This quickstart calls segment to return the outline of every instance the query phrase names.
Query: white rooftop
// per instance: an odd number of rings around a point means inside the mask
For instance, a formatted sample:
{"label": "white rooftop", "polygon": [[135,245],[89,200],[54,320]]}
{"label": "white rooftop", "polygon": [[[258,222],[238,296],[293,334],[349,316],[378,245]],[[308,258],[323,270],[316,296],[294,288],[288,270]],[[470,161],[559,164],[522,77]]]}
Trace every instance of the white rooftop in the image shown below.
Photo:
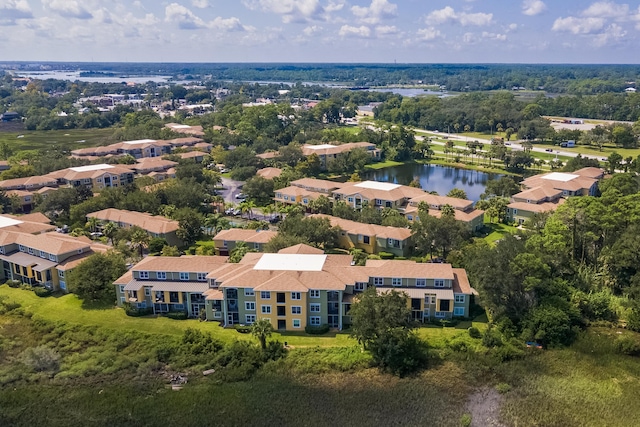
{"label": "white rooftop", "polygon": [[22,221],[4,216],[0,215],[0,228],[4,228],[10,226],[21,224],[24,222]]}
{"label": "white rooftop", "polygon": [[549,174],[542,177],[544,179],[556,181],[566,182],[570,181],[579,177],[578,175],[565,173],[558,172],[554,172]]}
{"label": "white rooftop", "polygon": [[392,191],[402,186],[400,185],[386,182],[370,181],[366,181],[353,185],[356,187],[368,189],[387,191]]}
{"label": "white rooftop", "polygon": [[318,145],[306,145],[305,148],[306,148],[314,150],[328,149],[336,147],[334,146],[336,145],[328,144],[322,144]]}
{"label": "white rooftop", "polygon": [[156,141],[157,140],[149,139],[142,139],[140,140],[124,141],[123,144],[135,145],[140,144],[151,143]]}
{"label": "white rooftop", "polygon": [[268,253],[263,255],[254,267],[254,270],[297,271],[322,271],[327,255],[311,254],[274,254]]}
{"label": "white rooftop", "polygon": [[188,125],[178,124],[176,125],[172,125],[171,128],[176,129],[188,129],[192,127]]}
{"label": "white rooftop", "polygon": [[98,164],[94,165],[90,165],[77,167],[73,167],[69,168],[71,170],[75,172],[81,172],[94,171],[113,168],[114,166],[106,164]]}

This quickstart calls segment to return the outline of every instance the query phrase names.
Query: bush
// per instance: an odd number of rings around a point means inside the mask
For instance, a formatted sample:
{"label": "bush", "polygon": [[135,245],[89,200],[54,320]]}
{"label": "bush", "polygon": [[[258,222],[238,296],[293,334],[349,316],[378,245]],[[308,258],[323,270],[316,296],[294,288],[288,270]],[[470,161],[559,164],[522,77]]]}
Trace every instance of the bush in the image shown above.
{"label": "bush", "polygon": [[460,427],[470,427],[472,423],[472,418],[470,414],[463,414],[460,420]]}
{"label": "bush", "polygon": [[482,342],[485,347],[490,348],[501,347],[503,344],[502,336],[500,332],[495,328],[490,326],[484,334],[482,338]]}
{"label": "bush", "polygon": [[166,239],[158,237],[156,237],[149,240],[148,249],[150,253],[159,253],[162,251],[163,247],[167,245],[167,243]]}
{"label": "bush", "polygon": [[380,251],[378,254],[380,258],[385,260],[390,259],[392,259],[396,256],[393,254],[388,252]]}
{"label": "bush", "polygon": [[52,293],[52,291],[51,290],[44,287],[34,287],[33,290],[35,294],[39,297],[47,297],[51,295]]}
{"label": "bush", "polygon": [[37,372],[45,372],[43,371],[57,372],[60,365],[60,356],[56,351],[46,346],[42,345],[37,347],[28,349],[23,352],[22,357],[23,363],[32,369]]}
{"label": "bush", "polygon": [[632,337],[623,335],[618,338],[615,343],[615,348],[618,353],[627,355],[632,356],[640,356],[640,342]]}
{"label": "bush", "polygon": [[505,394],[507,393],[511,390],[511,386],[509,384],[505,383],[498,383],[495,388],[497,392],[501,394]]}
{"label": "bush", "polygon": [[321,335],[327,333],[330,329],[329,325],[325,324],[324,325],[318,326],[307,325],[305,328],[305,332],[308,334],[317,335]]}
{"label": "bush", "polygon": [[493,354],[502,362],[513,360],[520,359],[525,356],[525,352],[523,348],[516,345],[512,343],[506,343],[505,345],[498,347],[494,348]]}
{"label": "bush", "polygon": [[188,315],[186,311],[175,311],[173,312],[169,312],[167,315],[168,318],[175,320],[186,320],[188,317]]}
{"label": "bush", "polygon": [[240,333],[246,334],[251,332],[252,328],[250,325],[246,325],[236,324],[235,326],[234,324],[234,329]]}
{"label": "bush", "polygon": [[478,339],[482,337],[482,335],[479,330],[478,328],[472,326],[468,328],[468,332],[470,337],[473,338]]}
{"label": "bush", "polygon": [[21,284],[21,282],[17,280],[8,280],[6,283],[9,287],[14,288],[19,288]]}
{"label": "bush", "polygon": [[123,307],[124,307],[125,313],[127,316],[134,317],[140,317],[149,315],[153,314],[153,308],[140,308],[136,307],[129,303],[125,303]]}
{"label": "bush", "polygon": [[441,319],[437,321],[437,325],[438,324],[443,327],[455,327],[457,324],[458,326],[459,320],[457,319],[450,319],[452,320],[446,319]]}

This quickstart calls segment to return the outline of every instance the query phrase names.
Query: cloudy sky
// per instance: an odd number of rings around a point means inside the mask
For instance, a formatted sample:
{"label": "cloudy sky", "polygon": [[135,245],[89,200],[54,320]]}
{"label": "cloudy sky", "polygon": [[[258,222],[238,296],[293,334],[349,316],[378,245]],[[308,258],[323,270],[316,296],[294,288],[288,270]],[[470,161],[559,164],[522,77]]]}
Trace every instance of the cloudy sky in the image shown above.
{"label": "cloudy sky", "polygon": [[0,60],[220,62],[415,62],[636,63],[640,62],[640,0],[626,2],[577,0],[178,0],[174,1],[72,0],[0,0]]}

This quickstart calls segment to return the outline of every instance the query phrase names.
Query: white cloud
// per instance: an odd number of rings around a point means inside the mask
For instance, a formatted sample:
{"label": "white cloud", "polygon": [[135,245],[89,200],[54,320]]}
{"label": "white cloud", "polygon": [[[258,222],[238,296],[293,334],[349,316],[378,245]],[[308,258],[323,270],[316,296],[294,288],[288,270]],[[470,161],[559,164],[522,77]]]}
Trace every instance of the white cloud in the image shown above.
{"label": "white cloud", "polygon": [[438,25],[451,22],[457,23],[463,26],[486,26],[491,24],[493,19],[493,13],[476,13],[456,12],[452,7],[448,6],[442,9],[432,11],[426,18],[426,23],[430,25]]}
{"label": "white cloud", "polygon": [[329,17],[329,13],[343,9],[344,1],[330,1],[326,6],[322,6],[319,0],[243,0],[243,4],[248,8],[252,10],[261,10],[281,15],[283,23],[306,23],[312,21],[326,21]]}
{"label": "white cloud", "polygon": [[311,26],[309,26],[304,29],[303,32],[306,36],[311,36],[318,33],[322,31],[322,27],[321,26],[313,25]]}
{"label": "white cloud", "polygon": [[395,35],[399,34],[399,29],[395,26],[377,26],[375,29],[376,35],[380,37]]}
{"label": "white cloud", "polygon": [[371,34],[371,29],[368,27],[363,25],[359,27],[351,26],[347,25],[343,25],[340,29],[338,34],[342,37],[370,38]]}
{"label": "white cloud", "polygon": [[595,46],[600,47],[617,43],[626,36],[626,32],[620,25],[613,23],[602,33],[595,36],[593,41]]}
{"label": "white cloud", "polygon": [[63,17],[81,19],[90,19],[94,16],[82,6],[80,4],[77,0],[42,0],[43,6],[47,9],[52,11]]}
{"label": "white cloud", "polygon": [[441,32],[437,29],[433,27],[429,27],[427,28],[419,29],[417,32],[418,38],[423,41],[432,41],[436,39],[441,37]]}
{"label": "white cloud", "polygon": [[481,34],[484,39],[501,41],[505,41],[508,39],[507,38],[506,34],[493,33],[487,32],[486,31]]}
{"label": "white cloud", "polygon": [[529,16],[534,16],[540,14],[546,10],[547,8],[546,4],[540,0],[524,0],[522,6],[522,13]]}
{"label": "white cloud", "polygon": [[226,18],[217,17],[207,25],[209,28],[221,30],[229,32],[234,31],[247,31],[252,30],[255,28],[242,25],[241,21],[236,17]]}
{"label": "white cloud", "polygon": [[194,7],[204,9],[204,8],[208,8],[210,5],[208,0],[192,0],[192,2],[191,2]]}
{"label": "white cloud", "polygon": [[17,19],[32,19],[33,15],[32,11],[26,0],[0,0],[0,25],[15,25]]}
{"label": "white cloud", "polygon": [[591,17],[587,18],[571,17],[561,18],[556,19],[552,27],[552,31],[563,32],[569,32],[573,34],[593,34],[602,30],[605,24],[605,20],[601,18],[595,18]]}
{"label": "white cloud", "polygon": [[190,10],[184,6],[176,3],[172,3],[165,7],[165,22],[176,22],[179,28],[185,30],[194,30],[206,28],[228,32],[237,31],[253,31],[253,27],[244,26],[238,18],[234,17],[227,18],[217,17],[210,22],[206,22]]}
{"label": "white cloud", "polygon": [[626,4],[617,4],[613,2],[609,1],[602,1],[591,4],[587,9],[582,12],[582,15],[586,17],[607,18],[626,18],[629,14],[629,6]]}
{"label": "white cloud", "polygon": [[363,6],[353,6],[351,9],[352,13],[362,22],[369,24],[377,24],[384,20],[395,18],[397,15],[397,5],[393,3],[390,3],[386,0],[372,0],[369,7]]}

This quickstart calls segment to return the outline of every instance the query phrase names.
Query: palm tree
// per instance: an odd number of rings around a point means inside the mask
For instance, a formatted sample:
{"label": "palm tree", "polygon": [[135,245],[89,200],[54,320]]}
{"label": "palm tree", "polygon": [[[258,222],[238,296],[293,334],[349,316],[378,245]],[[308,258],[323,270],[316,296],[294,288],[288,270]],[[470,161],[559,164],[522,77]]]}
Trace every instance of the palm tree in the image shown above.
{"label": "palm tree", "polygon": [[441,216],[444,217],[455,217],[455,209],[450,205],[446,204],[441,207]]}
{"label": "palm tree", "polygon": [[251,333],[255,338],[259,340],[262,349],[265,351],[268,337],[270,337],[274,330],[274,329],[269,320],[265,318],[257,320],[252,326],[251,329]]}
{"label": "palm tree", "polygon": [[149,242],[150,238],[147,232],[141,228],[133,226],[131,230],[130,242],[135,249],[139,251],[141,259],[143,256],[145,247],[148,247]]}
{"label": "palm tree", "polygon": [[224,209],[224,199],[221,195],[216,195],[212,197],[212,204],[213,204],[216,211],[216,212],[221,213]]}
{"label": "palm tree", "polygon": [[119,228],[116,223],[112,222],[107,222],[109,223],[105,224],[102,230],[103,234],[110,240],[112,245],[114,245],[114,239],[119,229]]}
{"label": "palm tree", "polygon": [[533,146],[533,144],[528,140],[522,142],[522,146],[525,152],[529,152],[532,150]]}
{"label": "palm tree", "polygon": [[100,221],[95,217],[89,217],[85,225],[85,228],[89,229],[92,232],[96,232],[97,229],[100,223]]}
{"label": "palm tree", "polygon": [[239,207],[242,213],[243,214],[248,213],[249,217],[249,219],[252,219],[252,216],[253,210],[256,206],[254,202],[250,200],[249,201],[245,201],[239,204]]}

